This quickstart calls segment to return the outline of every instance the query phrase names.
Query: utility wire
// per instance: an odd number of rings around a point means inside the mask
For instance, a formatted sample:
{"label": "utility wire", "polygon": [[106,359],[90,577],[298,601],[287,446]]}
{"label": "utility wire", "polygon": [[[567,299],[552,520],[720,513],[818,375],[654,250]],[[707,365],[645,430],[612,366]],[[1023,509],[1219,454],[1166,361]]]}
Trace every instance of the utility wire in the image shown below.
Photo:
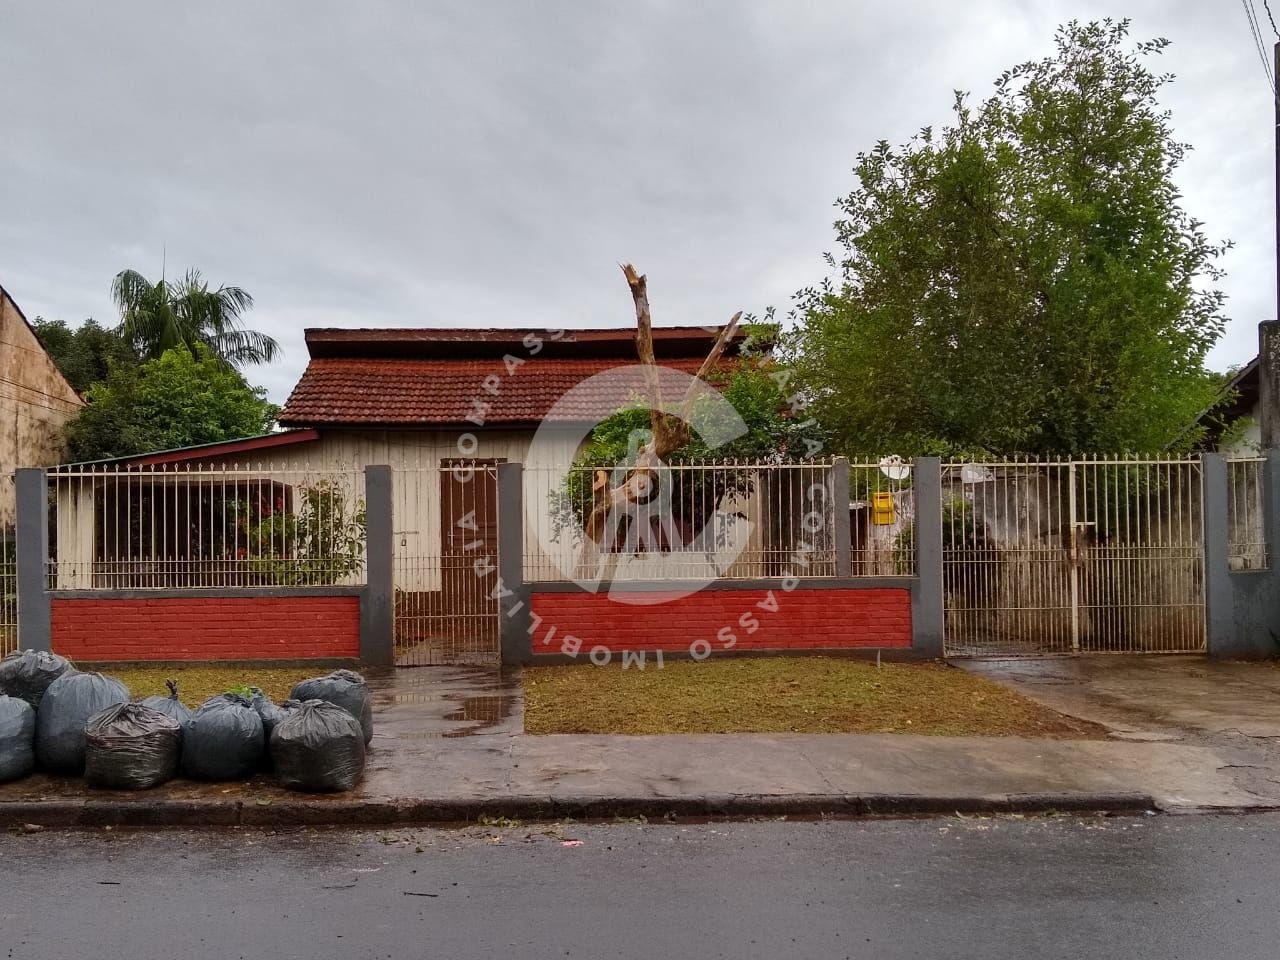
{"label": "utility wire", "polygon": [[1256,50],[1260,59],[1270,88],[1274,98],[1277,92],[1275,81],[1257,20],[1256,11],[1251,0],[1242,0],[1242,5],[1245,11]]}
{"label": "utility wire", "polygon": [[1273,31],[1276,35],[1280,39],[1280,29],[1277,29],[1276,22],[1271,11],[1268,0],[1263,0],[1264,8]]}
{"label": "utility wire", "polygon": [[[75,409],[80,409],[81,405],[74,402],[28,385],[0,376],[0,384],[7,384],[27,392],[68,406]],[[44,406],[46,404],[38,404]]]}

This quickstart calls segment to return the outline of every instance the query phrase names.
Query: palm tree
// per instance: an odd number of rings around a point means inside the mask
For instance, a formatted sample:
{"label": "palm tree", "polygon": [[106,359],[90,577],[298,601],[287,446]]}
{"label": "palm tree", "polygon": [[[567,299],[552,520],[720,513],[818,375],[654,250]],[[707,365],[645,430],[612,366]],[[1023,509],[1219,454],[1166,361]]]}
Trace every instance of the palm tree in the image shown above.
{"label": "palm tree", "polygon": [[198,270],[190,269],[180,281],[161,280],[153,284],[135,270],[123,270],[113,280],[112,294],[121,314],[120,332],[147,359],[155,358],[172,348],[185,348],[195,355],[201,347],[233,366],[273,361],[280,353],[279,343],[270,336],[244,327],[240,316],[253,306],[253,299],[243,288],[223,286],[211,291]]}

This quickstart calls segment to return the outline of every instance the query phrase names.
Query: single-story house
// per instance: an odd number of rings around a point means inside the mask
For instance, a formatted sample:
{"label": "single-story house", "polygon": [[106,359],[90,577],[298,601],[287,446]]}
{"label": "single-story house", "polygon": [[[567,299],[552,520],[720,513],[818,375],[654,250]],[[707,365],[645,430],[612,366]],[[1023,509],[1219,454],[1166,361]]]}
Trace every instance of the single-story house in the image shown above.
{"label": "single-story house", "polygon": [[[71,471],[55,478],[57,513],[57,586],[64,589],[105,586],[231,586],[227,560],[241,556],[246,526],[261,539],[272,511],[323,494],[330,521],[352,515],[363,496],[363,467],[382,463],[393,467],[397,586],[413,591],[437,591],[453,565],[470,566],[468,547],[454,532],[462,520],[474,531],[468,538],[496,542],[496,474],[486,468],[460,482],[442,465],[520,463],[525,469],[525,566],[530,571],[561,569],[582,562],[579,548],[554,536],[548,480],[573,461],[589,428],[636,398],[643,389],[633,329],[312,329],[305,332],[309,363],[279,414],[280,433],[126,458],[104,465],[110,476],[99,481]],[[693,376],[717,340],[720,328],[672,327],[653,329],[654,352],[659,365]],[[762,497],[735,507],[751,522],[738,525],[737,537],[761,536]],[[723,363],[734,364],[746,335],[739,331],[725,349]],[[716,557],[677,560],[693,576],[692,564],[715,565]],[[742,543],[727,543],[723,552],[737,556]],[[618,374],[600,381],[590,379],[609,370]]]}

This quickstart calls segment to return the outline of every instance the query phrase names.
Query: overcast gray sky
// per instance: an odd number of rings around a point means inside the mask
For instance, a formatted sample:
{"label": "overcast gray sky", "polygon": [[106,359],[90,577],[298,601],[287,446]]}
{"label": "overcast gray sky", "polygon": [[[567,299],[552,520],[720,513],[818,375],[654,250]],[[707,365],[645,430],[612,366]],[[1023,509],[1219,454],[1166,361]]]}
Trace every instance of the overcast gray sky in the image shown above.
{"label": "overcast gray sky", "polygon": [[1274,314],[1271,99],[1240,4],[1232,0],[812,2],[330,2],[107,3],[0,0],[0,280],[30,316],[114,322],[110,278],[126,265],[156,277],[166,248],[170,273],[198,265],[214,283],[241,284],[257,298],[250,322],[283,340],[285,361],[247,372],[281,401],[306,362],[301,333],[306,326],[623,325],[633,321],[618,261],[631,260],[648,273],[657,323],[720,323],[736,309],[787,308],[792,292],[824,275],[821,253],[833,246],[833,199],[852,188],[854,156],[881,138],[900,143],[923,125],[946,122],[953,88],[984,96],[1003,67],[1049,52],[1054,25],[1070,17],[1131,16],[1136,38],[1163,35],[1174,41],[1162,60],[1178,77],[1165,96],[1178,135],[1196,148],[1180,173],[1188,207],[1214,238],[1236,241],[1225,261],[1231,328],[1211,358],[1219,369],[1255,354],[1255,323]]}

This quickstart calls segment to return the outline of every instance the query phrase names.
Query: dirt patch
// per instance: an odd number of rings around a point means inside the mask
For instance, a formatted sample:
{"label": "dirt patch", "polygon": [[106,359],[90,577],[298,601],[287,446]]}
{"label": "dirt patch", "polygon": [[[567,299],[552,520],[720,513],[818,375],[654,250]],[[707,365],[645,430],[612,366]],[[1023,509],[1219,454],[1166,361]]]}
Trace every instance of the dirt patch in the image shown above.
{"label": "dirt patch", "polygon": [[524,670],[526,734],[649,734],[781,732],[816,733],[904,733],[949,736],[1019,736],[1097,740],[1106,737],[1105,728],[1057,713],[993,681],[938,664],[875,663],[834,658],[810,657],[668,662],[662,670],[582,665],[532,668]]}

